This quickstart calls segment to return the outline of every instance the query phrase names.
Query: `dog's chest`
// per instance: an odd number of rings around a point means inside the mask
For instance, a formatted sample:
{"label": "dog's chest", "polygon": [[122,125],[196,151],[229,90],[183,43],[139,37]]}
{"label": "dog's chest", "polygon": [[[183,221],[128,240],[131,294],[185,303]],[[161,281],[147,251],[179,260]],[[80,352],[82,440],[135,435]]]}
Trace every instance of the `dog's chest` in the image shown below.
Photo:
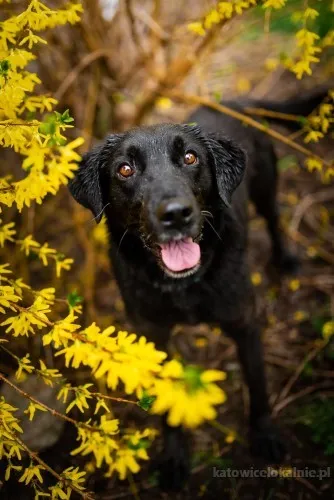
{"label": "dog's chest", "polygon": [[199,283],[190,287],[182,288],[182,287],[171,290],[153,288],[149,291],[144,292],[144,290],[139,288],[135,294],[136,298],[136,307],[140,316],[156,324],[167,324],[172,325],[179,323],[194,325],[204,322],[209,323],[219,323],[237,314],[237,310],[240,306],[240,302],[231,288],[226,284],[221,283],[218,287],[207,283],[203,284]]}

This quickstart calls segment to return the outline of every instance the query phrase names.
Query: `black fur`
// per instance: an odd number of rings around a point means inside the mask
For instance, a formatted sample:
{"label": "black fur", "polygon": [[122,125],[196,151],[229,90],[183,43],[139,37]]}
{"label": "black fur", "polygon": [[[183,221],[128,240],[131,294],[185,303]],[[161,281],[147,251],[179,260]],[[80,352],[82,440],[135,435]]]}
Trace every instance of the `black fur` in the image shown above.
{"label": "black fur", "polygon": [[[235,340],[244,374],[250,393],[250,421],[252,450],[270,462],[278,462],[283,459],[285,451],[277,430],[271,421],[266,388],[260,336],[255,315],[254,292],[250,282],[246,256],[247,244],[247,202],[249,195],[261,215],[266,219],[272,242],[273,261],[283,271],[292,271],[297,265],[297,259],[289,254],[285,248],[279,228],[276,199],[277,170],[275,152],[268,136],[208,108],[201,108],[189,117],[189,122],[197,122],[197,126],[185,125],[161,125],[139,128],[117,136],[109,136],[103,145],[86,154],[70,187],[72,193],[78,202],[91,209],[98,221],[105,212],[110,233],[110,251],[115,275],[123,297],[128,315],[137,333],[144,334],[160,348],[166,348],[171,328],[177,323],[195,324],[202,322],[217,324]],[[180,236],[180,231],[182,237],[198,238],[201,249],[201,267],[190,275],[178,278],[167,275],[162,265],[157,244]],[[180,429],[171,429],[164,424],[165,449],[161,459],[161,483],[163,487],[179,489],[187,475],[189,458],[185,438]],[[181,198],[192,208],[192,222],[181,230],[162,228],[156,213],[162,200]],[[123,180],[117,173],[117,167],[125,161],[137,170],[132,177]],[[195,166],[184,165],[183,154],[190,150],[195,152],[199,160]],[[246,170],[245,152],[248,156],[248,165]],[[226,139],[225,134],[235,140]]]}

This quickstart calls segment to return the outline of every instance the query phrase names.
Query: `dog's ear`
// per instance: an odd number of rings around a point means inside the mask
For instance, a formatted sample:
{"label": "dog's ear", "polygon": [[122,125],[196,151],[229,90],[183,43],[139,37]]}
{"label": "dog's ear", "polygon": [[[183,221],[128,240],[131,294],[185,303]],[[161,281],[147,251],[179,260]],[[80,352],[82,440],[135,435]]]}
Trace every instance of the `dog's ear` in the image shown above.
{"label": "dog's ear", "polygon": [[209,134],[207,137],[207,145],[214,167],[218,191],[220,197],[226,206],[230,206],[231,198],[233,193],[240,183],[244,174],[246,166],[246,154],[235,142],[228,139]]}
{"label": "dog's ear", "polygon": [[120,136],[114,135],[110,135],[102,145],[97,146],[90,151],[84,154],[74,178],[69,184],[69,189],[75,200],[85,207],[91,210],[97,223],[101,221],[105,200],[103,199],[102,178],[104,169],[108,160],[112,156],[112,151],[118,142]]}

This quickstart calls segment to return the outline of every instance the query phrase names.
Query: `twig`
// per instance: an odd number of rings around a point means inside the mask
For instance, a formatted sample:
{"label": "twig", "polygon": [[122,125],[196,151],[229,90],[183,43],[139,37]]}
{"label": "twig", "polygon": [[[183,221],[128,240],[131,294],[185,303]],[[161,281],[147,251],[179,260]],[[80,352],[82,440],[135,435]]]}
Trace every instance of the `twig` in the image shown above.
{"label": "twig", "polygon": [[133,404],[137,405],[137,401],[129,400],[124,398],[107,395],[97,392],[90,392],[91,395],[97,397],[101,398],[118,402],[121,402]]}
{"label": "twig", "polygon": [[128,19],[130,27],[132,38],[135,45],[137,49],[144,57],[146,56],[146,52],[143,46],[142,42],[142,38],[138,32],[136,24],[136,21],[132,6],[132,0],[125,0],[124,5],[125,3],[125,9]]}
{"label": "twig", "polygon": [[[134,404],[137,405],[139,402],[123,398],[107,395],[99,392],[95,392],[91,391],[93,392],[89,392],[90,395],[99,398],[101,398],[118,402]],[[35,400],[36,402],[50,411],[55,415],[60,416],[61,418],[65,417],[66,420],[72,423],[76,423],[76,425],[82,425],[82,423],[71,419],[64,415],[59,414],[54,410],[48,407],[39,401]],[[4,350],[7,353],[12,357],[19,363],[21,359],[13,353],[3,345],[0,343],[0,349]],[[47,375],[40,370],[34,367],[34,371],[44,378]],[[49,380],[59,385],[63,381],[58,379],[54,380],[55,379],[49,376]],[[9,381],[6,382],[19,392],[22,390],[20,389]],[[0,378],[4,378],[2,374],[0,374]],[[35,398],[29,398],[33,400]],[[94,427],[94,431],[96,430]],[[70,389],[73,390],[73,388]]]}
{"label": "twig", "polygon": [[304,215],[312,205],[320,203],[334,199],[334,190],[324,190],[319,192],[310,194],[306,196],[297,206],[295,210],[294,214],[290,223],[289,230],[296,231],[298,230],[299,226]]}
{"label": "twig", "polygon": [[292,394],[276,404],[275,405],[272,411],[273,416],[277,416],[280,411],[286,407],[291,403],[313,392],[323,389],[332,388],[334,384],[327,381],[325,381],[305,388],[296,393]]}
{"label": "twig", "polygon": [[300,116],[292,114],[285,113],[267,110],[268,109],[253,107],[247,107],[243,108],[245,112],[256,116],[276,118],[287,121],[299,122],[300,120]]}
{"label": "twig", "polygon": [[13,126],[26,127],[38,127],[40,126],[40,122],[28,122],[16,123],[12,122],[2,123],[0,121],[0,126],[5,128]]}
{"label": "twig", "polygon": [[63,483],[68,486],[79,495],[86,500],[94,500],[90,493],[84,492],[82,491],[69,480],[61,476],[37,455],[37,453],[33,452],[18,436],[11,434],[14,441],[16,441],[29,456],[32,460],[38,463],[44,469],[57,479],[58,482]]}
{"label": "twig", "polygon": [[155,20],[153,17],[148,14],[145,10],[140,8],[140,9],[136,8],[135,11],[136,16],[145,24],[149,27],[152,32],[155,35],[163,41],[167,41],[170,37],[170,34],[165,31]]}
{"label": "twig", "polygon": [[197,64],[201,57],[212,43],[222,27],[225,23],[224,19],[207,31],[204,37],[199,42],[194,44],[190,52],[188,47],[180,52],[173,59],[167,68],[166,68],[162,77],[158,77],[153,89],[152,88],[151,84],[143,96],[143,97],[139,103],[136,114],[133,120],[133,125],[140,125],[145,117],[154,105],[157,98],[161,95],[165,94],[167,90],[175,87],[176,83],[179,85],[181,81],[185,79],[193,67]]}
{"label": "twig", "polygon": [[298,231],[295,231],[288,228],[286,231],[288,235],[291,239],[304,246],[305,247],[313,246],[316,250],[317,254],[322,258],[331,264],[334,264],[334,255],[329,252],[325,249],[318,245],[310,243],[310,241],[303,235]]}
{"label": "twig", "polygon": [[8,379],[0,372],[0,379],[25,398],[42,407],[46,410],[53,415],[78,427],[82,427],[92,432],[100,432],[99,428],[90,425],[83,422],[77,421],[67,416],[48,406],[44,403],[38,400],[17,386]]}
{"label": "twig", "polygon": [[292,387],[297,380],[304,369],[306,364],[316,357],[322,349],[326,346],[328,342],[327,340],[323,340],[320,345],[317,346],[308,353],[303,360],[299,365],[294,373],[290,378],[279,395],[277,399],[277,403],[285,399],[289,393]]}
{"label": "twig", "polygon": [[88,54],[84,57],[82,59],[78,65],[73,68],[73,69],[66,77],[58,88],[54,95],[55,99],[60,100],[62,98],[69,88],[74,82],[78,76],[80,72],[82,72],[85,68],[98,59],[103,58],[107,58],[111,57],[112,53],[110,49],[98,49],[93,52]]}

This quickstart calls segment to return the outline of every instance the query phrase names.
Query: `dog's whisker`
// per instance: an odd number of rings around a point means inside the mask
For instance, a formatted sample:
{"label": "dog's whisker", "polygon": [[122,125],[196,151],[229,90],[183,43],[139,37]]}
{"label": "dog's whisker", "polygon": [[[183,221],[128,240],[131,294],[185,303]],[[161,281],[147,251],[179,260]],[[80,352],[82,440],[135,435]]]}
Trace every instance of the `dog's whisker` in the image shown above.
{"label": "dog's whisker", "polygon": [[119,244],[118,247],[116,255],[118,255],[121,245],[129,229],[130,228],[126,228],[122,236]]}
{"label": "dog's whisker", "polygon": [[207,218],[208,217],[204,216],[205,221],[207,222],[212,229],[213,231],[219,239],[221,242],[222,240],[219,234],[211,223]]}
{"label": "dog's whisker", "polygon": [[212,219],[214,218],[213,214],[209,211],[205,210],[202,210],[201,213],[202,215],[211,217]]}
{"label": "dog's whisker", "polygon": [[96,216],[89,221],[89,222],[93,222],[95,220],[102,214],[103,214],[104,211],[107,206],[110,205],[110,202],[108,202]]}

